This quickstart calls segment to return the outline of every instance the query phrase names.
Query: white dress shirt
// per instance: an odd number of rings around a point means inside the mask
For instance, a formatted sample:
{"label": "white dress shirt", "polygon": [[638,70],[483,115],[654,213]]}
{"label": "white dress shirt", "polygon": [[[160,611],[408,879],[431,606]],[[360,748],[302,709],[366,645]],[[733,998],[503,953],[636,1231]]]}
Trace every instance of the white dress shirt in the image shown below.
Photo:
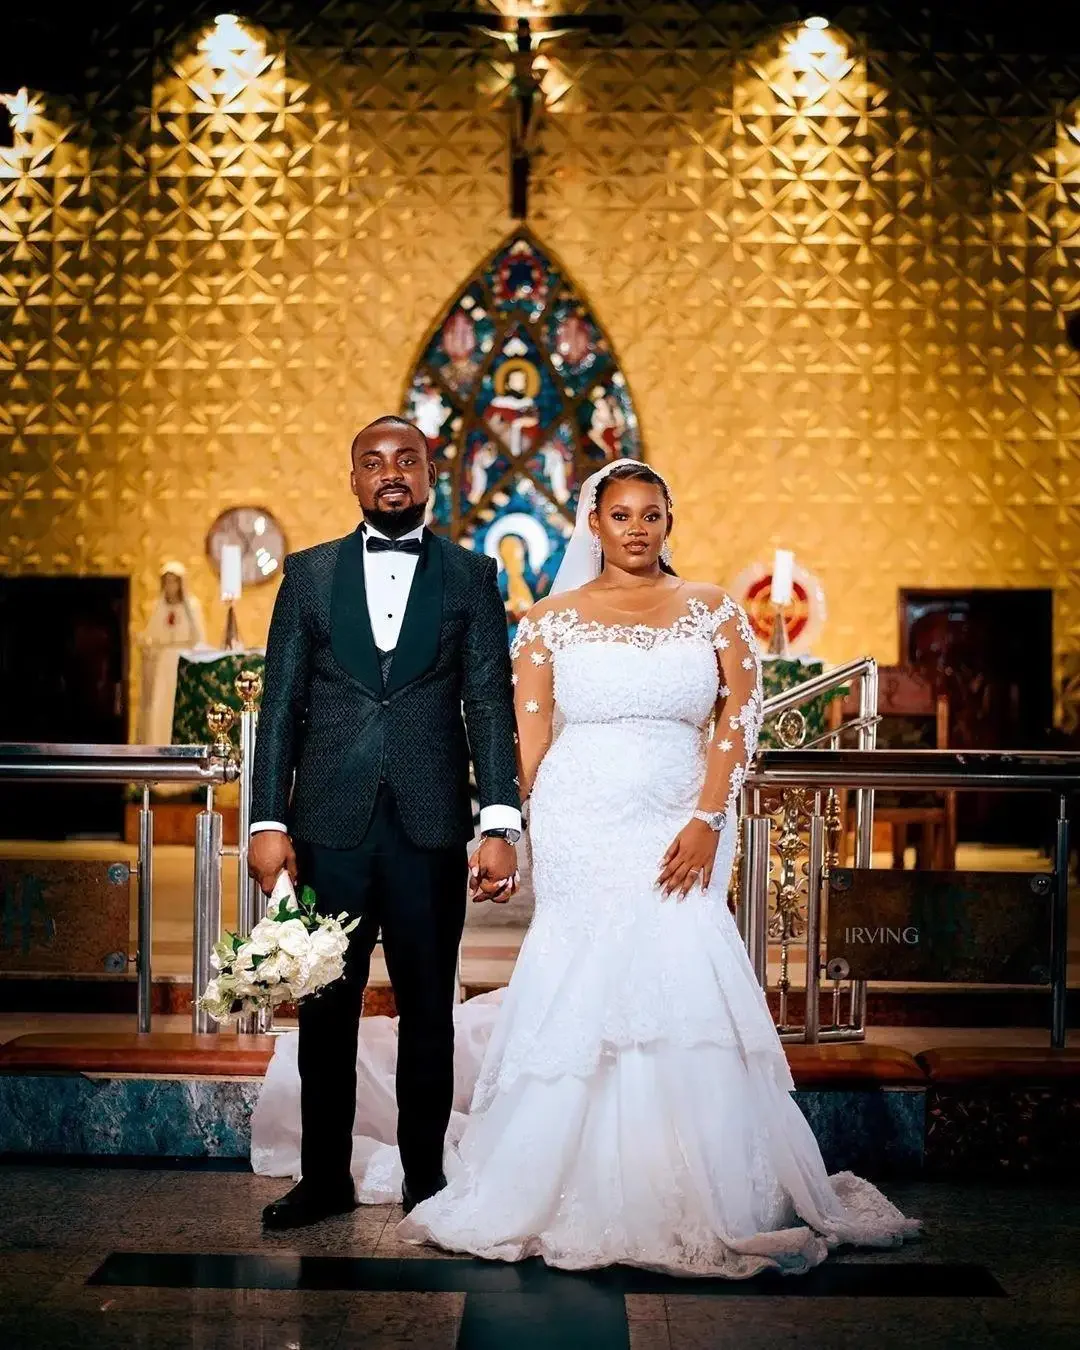
{"label": "white dress shirt", "polygon": [[[389,551],[373,553],[365,548],[364,570],[367,605],[375,646],[381,653],[396,650],[413,579],[419,558],[414,554]],[[521,831],[521,815],[518,809],[503,805],[493,805],[482,808],[480,815],[480,831],[503,828]],[[285,824],[274,821],[258,821],[250,826],[251,834],[267,830],[286,832]],[[364,527],[365,537],[388,538],[366,521]],[[424,525],[402,535],[400,539],[423,539]]]}
{"label": "white dress shirt", "polygon": [[[403,619],[419,557],[414,554],[390,552],[372,553],[365,545],[364,569],[367,605],[376,648],[381,652],[394,651],[398,644]],[[421,540],[425,529],[421,526],[415,530],[399,536],[400,540]],[[365,539],[388,537],[366,522],[364,526]]]}

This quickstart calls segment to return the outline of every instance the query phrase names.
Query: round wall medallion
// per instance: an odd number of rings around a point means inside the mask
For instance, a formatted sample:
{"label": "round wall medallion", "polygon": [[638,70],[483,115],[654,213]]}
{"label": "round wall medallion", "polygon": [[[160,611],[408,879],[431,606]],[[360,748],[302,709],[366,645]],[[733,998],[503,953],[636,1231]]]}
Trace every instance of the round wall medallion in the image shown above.
{"label": "round wall medallion", "polygon": [[220,514],[209,529],[206,540],[206,553],[220,576],[222,548],[226,545],[237,545],[241,548],[243,585],[250,586],[274,580],[278,575],[287,550],[284,530],[271,512],[264,508],[252,506],[241,506],[228,509]]}

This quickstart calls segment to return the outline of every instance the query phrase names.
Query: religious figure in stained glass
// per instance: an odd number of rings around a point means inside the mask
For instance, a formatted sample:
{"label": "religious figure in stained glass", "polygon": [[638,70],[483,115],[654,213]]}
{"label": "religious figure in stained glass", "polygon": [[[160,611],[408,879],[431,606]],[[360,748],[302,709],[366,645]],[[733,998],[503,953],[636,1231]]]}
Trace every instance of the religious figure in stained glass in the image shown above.
{"label": "religious figure in stained glass", "polygon": [[609,342],[578,289],[550,254],[525,230],[516,231],[460,290],[424,343],[406,393],[404,413],[424,431],[436,461],[437,478],[431,526],[466,546],[487,552],[498,564],[502,592],[511,628],[550,587],[572,530],[580,483],[601,464],[621,456],[641,457],[640,432],[628,386],[618,367]]}

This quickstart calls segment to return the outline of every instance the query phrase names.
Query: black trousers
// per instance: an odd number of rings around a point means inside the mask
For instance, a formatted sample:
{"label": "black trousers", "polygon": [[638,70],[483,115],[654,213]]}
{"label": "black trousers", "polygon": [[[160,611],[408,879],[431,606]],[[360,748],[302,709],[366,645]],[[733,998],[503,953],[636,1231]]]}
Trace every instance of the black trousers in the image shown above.
{"label": "black trousers", "polygon": [[381,929],[384,955],[400,1019],[397,1069],[398,1141],[407,1186],[417,1195],[434,1188],[442,1169],[443,1142],[453,1102],[453,1013],[457,955],[465,918],[467,867],[465,847],[424,851],[411,842],[401,826],[389,789],[381,787],[370,827],[359,847],[337,850],[296,841],[300,883],[314,888],[319,913],[359,915],[361,922],[351,935],[343,977],[299,1005],[299,1061],[302,1126],[301,1163],[303,1178],[315,1184],[340,1185],[349,1179],[356,1097],[356,1063],[358,1028],[373,949]]}

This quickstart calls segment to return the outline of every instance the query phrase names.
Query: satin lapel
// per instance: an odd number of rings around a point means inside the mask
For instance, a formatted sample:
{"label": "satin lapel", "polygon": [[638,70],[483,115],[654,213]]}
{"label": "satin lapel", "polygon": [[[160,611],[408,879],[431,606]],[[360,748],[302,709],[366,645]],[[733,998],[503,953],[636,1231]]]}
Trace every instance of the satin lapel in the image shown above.
{"label": "satin lapel", "polygon": [[344,669],[374,694],[382,692],[382,679],[369,616],[366,594],[363,535],[359,529],[341,543],[335,568],[331,600],[331,646],[335,658]]}
{"label": "satin lapel", "polygon": [[443,549],[437,537],[425,529],[422,549],[414,576],[390,673],[387,689],[389,693],[401,688],[424,675],[435,664],[438,654],[441,630],[443,599]]}

